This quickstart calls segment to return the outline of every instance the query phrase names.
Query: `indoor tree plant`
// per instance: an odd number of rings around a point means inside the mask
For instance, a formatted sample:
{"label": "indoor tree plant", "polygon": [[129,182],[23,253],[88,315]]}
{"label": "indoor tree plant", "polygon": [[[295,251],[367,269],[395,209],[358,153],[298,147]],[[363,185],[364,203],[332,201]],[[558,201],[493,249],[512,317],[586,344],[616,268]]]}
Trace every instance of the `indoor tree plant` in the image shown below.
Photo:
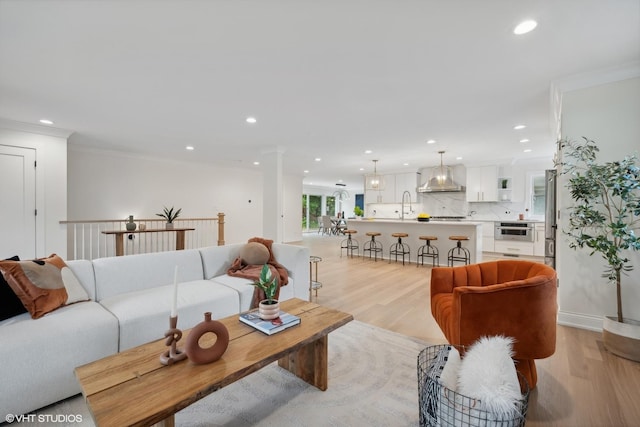
{"label": "indoor tree plant", "polygon": [[268,264],[263,264],[259,278],[252,285],[264,291],[266,299],[259,302],[259,315],[262,319],[267,320],[278,318],[280,313],[279,301],[275,298],[278,288],[278,282],[276,277],[272,277],[271,269]]}
{"label": "indoor tree plant", "polygon": [[[640,225],[640,169],[636,164],[637,158],[632,155],[618,161],[598,163],[596,157],[599,150],[595,142],[584,137],[584,144],[566,140],[560,141],[563,158],[559,163],[562,168],[560,173],[569,175],[567,188],[574,203],[569,209],[568,229],[563,232],[569,236],[571,249],[589,248],[592,255],[597,252],[606,260],[606,267],[603,276],[616,286],[617,318],[605,317],[603,329],[604,345],[614,354],[640,361],[640,322],[623,317],[621,277],[633,268],[628,257],[628,250],[636,251],[640,249],[640,240],[636,233]],[[640,285],[637,278],[631,278],[636,281],[636,285]]]}
{"label": "indoor tree plant", "polygon": [[174,207],[169,208],[165,207],[164,206],[163,213],[156,213],[156,215],[166,219],[166,228],[169,229],[173,228],[173,221],[177,218],[178,218],[181,212],[181,208],[178,209],[174,211]]}

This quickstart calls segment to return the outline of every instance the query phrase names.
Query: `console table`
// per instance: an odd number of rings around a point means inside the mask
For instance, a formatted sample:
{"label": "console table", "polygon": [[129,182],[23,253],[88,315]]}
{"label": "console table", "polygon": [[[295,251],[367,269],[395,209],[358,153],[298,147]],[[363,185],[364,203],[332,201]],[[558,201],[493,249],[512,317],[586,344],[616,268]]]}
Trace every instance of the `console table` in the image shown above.
{"label": "console table", "polygon": [[116,251],[116,256],[124,256],[124,235],[128,234],[153,233],[176,232],[176,250],[183,250],[185,242],[185,232],[195,230],[195,228],[174,228],[172,229],[163,229],[141,230],[128,231],[124,230],[102,231],[103,234],[111,235],[115,235]]}

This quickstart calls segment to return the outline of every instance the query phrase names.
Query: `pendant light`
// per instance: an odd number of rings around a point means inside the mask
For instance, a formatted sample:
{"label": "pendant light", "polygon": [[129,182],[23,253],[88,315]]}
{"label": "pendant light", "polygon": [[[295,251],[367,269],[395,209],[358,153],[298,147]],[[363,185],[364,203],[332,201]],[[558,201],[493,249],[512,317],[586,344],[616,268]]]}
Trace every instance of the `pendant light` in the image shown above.
{"label": "pendant light", "polygon": [[449,166],[445,166],[443,162],[443,155],[446,151],[437,151],[440,155],[440,165],[432,168],[429,179],[424,184],[418,188],[418,192],[422,193],[433,192],[454,192],[465,191],[465,187],[458,184],[454,181],[452,168]]}
{"label": "pendant light", "polygon": [[377,174],[377,164],[378,160],[373,160],[374,164],[374,171],[373,175],[368,176],[366,180],[366,189],[371,190],[375,190],[379,191],[384,189],[384,178]]}

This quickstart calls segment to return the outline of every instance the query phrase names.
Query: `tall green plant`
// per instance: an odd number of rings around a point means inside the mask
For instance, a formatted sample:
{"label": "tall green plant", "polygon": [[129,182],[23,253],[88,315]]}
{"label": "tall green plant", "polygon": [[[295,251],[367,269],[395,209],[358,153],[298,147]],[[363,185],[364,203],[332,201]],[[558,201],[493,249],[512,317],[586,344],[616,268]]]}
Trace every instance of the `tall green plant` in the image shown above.
{"label": "tall green plant", "polygon": [[640,170],[636,163],[637,159],[634,155],[626,156],[623,160],[603,163],[597,163],[596,158],[599,149],[594,141],[583,137],[585,143],[578,143],[567,140],[560,141],[563,159],[558,163],[561,167],[561,174],[570,175],[568,186],[571,197],[575,203],[569,209],[569,230],[562,230],[570,239],[570,247],[574,249],[586,247],[592,249],[590,256],[597,252],[607,261],[607,267],[603,275],[616,285],[618,322],[623,322],[621,286],[621,274],[632,270],[632,266],[624,251],[640,249],[640,241],[636,233],[640,224]]}

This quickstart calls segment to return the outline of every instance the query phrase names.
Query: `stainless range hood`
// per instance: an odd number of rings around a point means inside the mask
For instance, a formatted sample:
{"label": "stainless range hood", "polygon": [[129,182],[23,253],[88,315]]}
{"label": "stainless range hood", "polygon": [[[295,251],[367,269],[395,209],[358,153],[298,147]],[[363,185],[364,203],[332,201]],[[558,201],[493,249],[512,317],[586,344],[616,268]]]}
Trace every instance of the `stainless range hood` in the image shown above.
{"label": "stainless range hood", "polygon": [[453,172],[451,167],[443,165],[442,157],[445,151],[439,151],[441,158],[440,165],[433,168],[427,181],[416,189],[418,193],[449,192],[465,192],[465,187],[455,182],[453,178]]}

